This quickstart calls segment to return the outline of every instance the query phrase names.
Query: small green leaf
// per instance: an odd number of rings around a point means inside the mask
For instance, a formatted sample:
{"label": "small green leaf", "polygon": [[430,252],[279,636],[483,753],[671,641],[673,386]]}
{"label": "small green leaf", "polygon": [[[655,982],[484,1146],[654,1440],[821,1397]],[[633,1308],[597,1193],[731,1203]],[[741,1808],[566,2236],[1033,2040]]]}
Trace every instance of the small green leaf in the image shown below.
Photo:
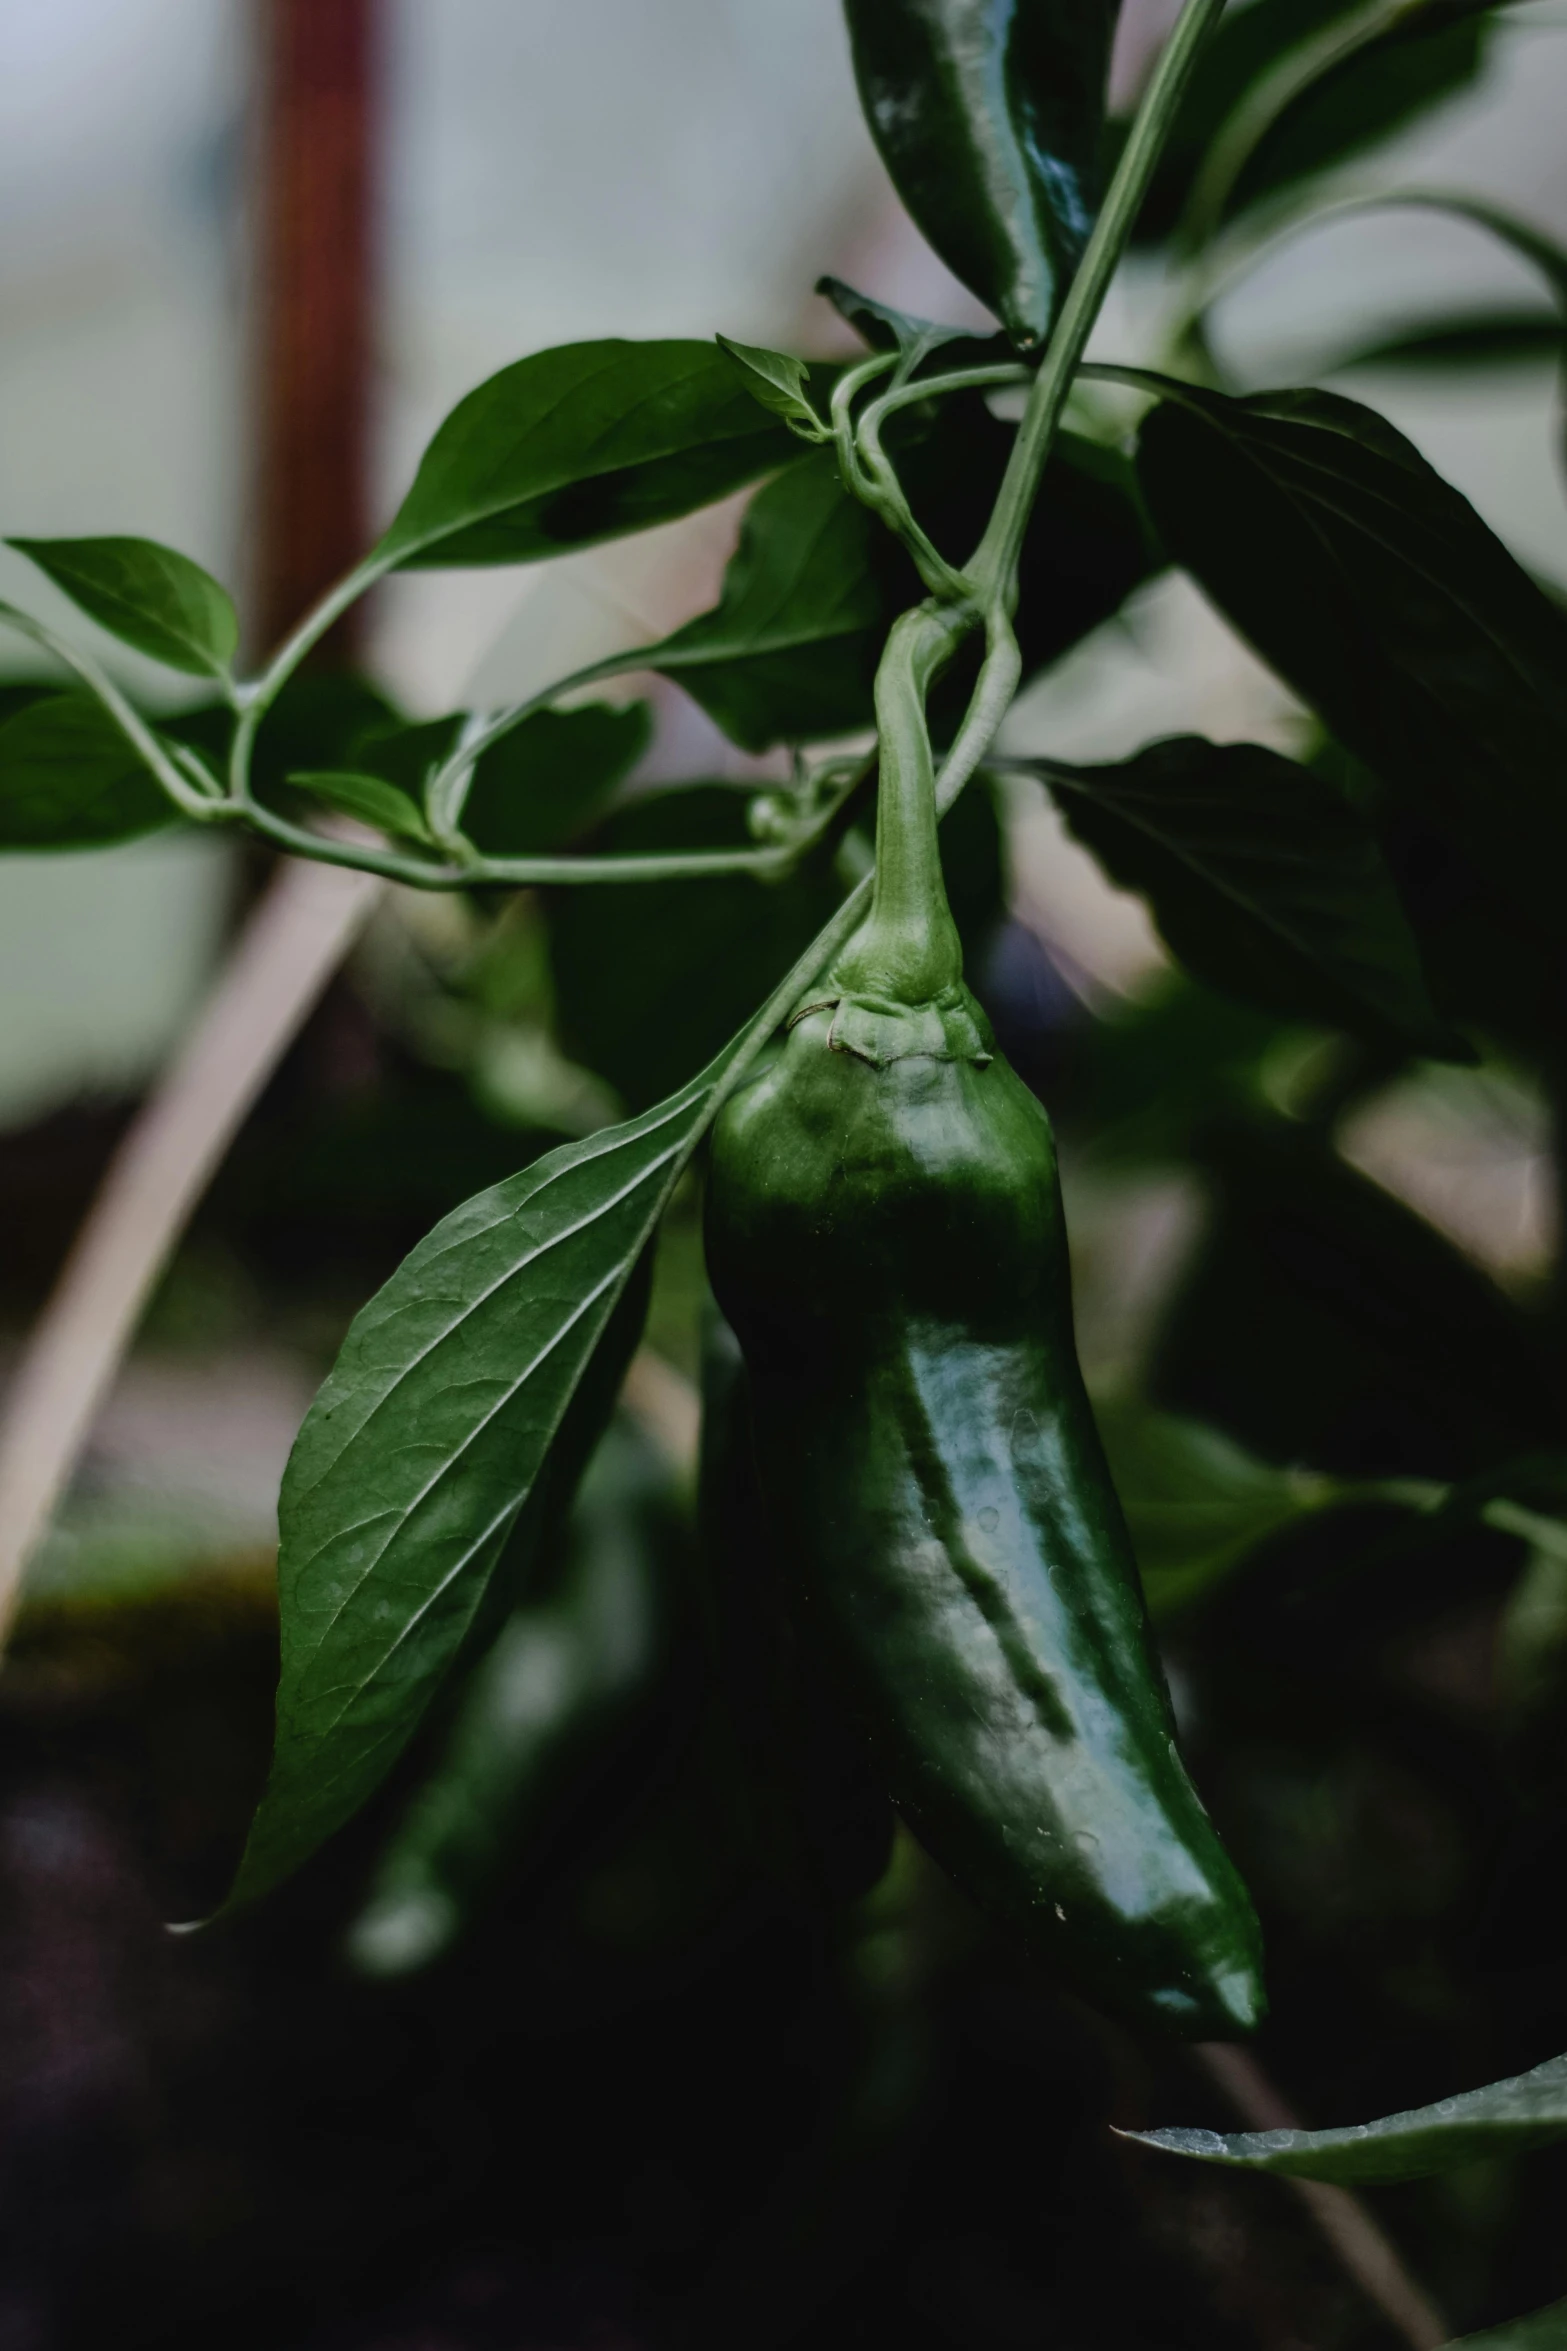
{"label": "small green leaf", "polygon": [[1423,2178],[1490,2158],[1524,2153],[1567,2135],[1567,2055],[1546,2062],[1526,2074],[1367,2124],[1318,2131],[1284,2130],[1223,2135],[1184,2128],[1122,2134],[1149,2146],[1218,2165],[1352,2185]]}
{"label": "small green leaf", "polygon": [[0,721],[0,850],[49,850],[97,847],[142,835],[175,823],[179,814],[115,722],[93,697],[72,693],[31,700]]}
{"label": "small green leaf", "polygon": [[784,427],[763,417],[726,355],[706,342],[605,340],[557,347],[516,362],[468,393],[436,431],[402,506],[371,559],[384,568],[526,562],[647,528],[711,502],[790,457],[795,443]]}
{"label": "small green leaf", "polygon": [[715,339],[740,370],[741,378],[754,399],[768,411],[779,416],[810,440],[826,439],[827,432],[804,390],[810,370],[801,359],[765,348],[746,345],[719,334]]}
{"label": "small green leaf", "polygon": [[233,603],[221,585],[193,560],[156,542],[135,537],[42,540],[16,537],[6,542],[28,557],[94,621],[124,642],[169,667],[188,674],[227,678],[238,643],[238,622]]}
{"label": "small green leaf", "polygon": [[420,807],[405,791],[373,774],[352,770],[309,770],[290,773],[289,784],[395,837],[431,845],[432,837]]}
{"label": "small green leaf", "polygon": [[1559,2351],[1567,2341],[1567,2299],[1526,2316],[1456,2341],[1446,2351]]}
{"label": "small green leaf", "polygon": [[977,336],[972,329],[946,326],[900,311],[856,290],[835,276],[826,275],[814,287],[874,350],[897,350],[908,358],[914,371],[935,353],[944,352],[943,368],[1013,362],[1018,357],[1007,335]]}
{"label": "small green leaf", "polygon": [[865,509],[843,491],[833,455],[825,450],[790,467],[759,493],[747,512],[736,553],[727,568],[719,604],[646,653],[648,666],[675,677],[742,748],[758,751],[777,741],[807,742],[850,732],[865,722],[885,619],[882,595],[873,566],[877,528]]}
{"label": "small green leaf", "polygon": [[1043,758],[1017,763],[1050,786],[1072,831],[1095,853],[1115,882],[1146,895],[1171,950],[1198,978],[1284,1015],[1402,1037],[1428,1052],[1470,1057],[1444,1030],[1429,999],[1416,945],[1370,823],[1321,775],[1256,744],[1215,745],[1197,736],[1159,741],[1121,764],[1083,769]]}
{"label": "small green leaf", "polygon": [[1280,391],[1240,400],[1139,374],[1132,379],[1166,395],[1142,426],[1137,470],[1156,525],[1170,552],[1279,674],[1319,713],[1330,733],[1391,790],[1394,808],[1439,828],[1508,905],[1527,911],[1553,942],[1560,932],[1560,874],[1567,869],[1567,617],[1556,608],[1470,506],[1390,424],[1360,403],[1320,391]]}

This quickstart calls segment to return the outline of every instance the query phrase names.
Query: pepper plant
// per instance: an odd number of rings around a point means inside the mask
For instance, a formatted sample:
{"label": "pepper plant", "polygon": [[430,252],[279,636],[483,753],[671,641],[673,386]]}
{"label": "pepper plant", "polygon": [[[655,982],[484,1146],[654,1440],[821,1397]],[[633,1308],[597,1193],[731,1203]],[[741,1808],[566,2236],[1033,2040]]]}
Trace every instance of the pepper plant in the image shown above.
{"label": "pepper plant", "polygon": [[[233,603],[189,558],[137,538],[12,542],[107,632],[217,695],[183,720],[147,718],[89,653],[13,606],[0,616],[70,673],[62,691],[17,693],[0,726],[0,843],[12,850],[117,841],[165,824],[226,828],[425,892],[551,891],[565,944],[588,892],[635,919],[636,892],[748,880],[767,904],[759,970],[663,967],[662,1030],[624,1084],[635,1114],[552,1151],[442,1220],[361,1312],[299,1435],[280,1497],[282,1669],[272,1770],[225,1910],[257,1903],[346,1826],[461,1682],[452,1746],[389,1852],[359,1943],[384,1959],[436,1888],[446,1934],[493,1861],[485,1807],[510,1804],[535,1752],[507,1718],[508,1679],[553,1642],[563,1665],[552,1729],[607,1718],[635,1677],[622,1637],[643,1603],[591,1542],[615,1441],[599,1446],[646,1315],[649,1258],[670,1200],[710,1147],[713,1285],[746,1354],[709,1382],[703,1499],[715,1537],[719,1655],[734,1615],[781,1690],[759,1772],[818,1784],[868,1828],[831,1898],[857,1899],[885,1865],[887,1797],[980,1907],[1095,2003],[1206,2034],[1247,2030],[1262,2008],[1252,1908],[1181,1766],[1125,1528],[1077,1373],[1048,1127],[965,986],[953,843],[961,796],[1000,776],[1032,778],[1115,882],[1143,894],[1177,963],[1236,1004],[1339,1039],[1338,1074],[1288,1138],[1212,1137],[1221,1183],[1286,1186],[1346,1102],[1413,1062],[1502,1050],[1564,1085],[1560,880],[1567,867],[1567,619],[1468,503],[1375,411],[1336,392],[1230,389],[1208,332],[1216,296],[1272,248],[1346,208],[1313,203],[1313,176],[1473,71],[1493,13],[1472,0],[1392,0],[1305,15],[1286,0],[1186,0],[1125,131],[1105,121],[1114,0],[846,0],[866,118],[915,220],[1002,327],[991,336],[910,317],[832,279],[821,288],[867,349],[830,365],[738,343],[592,341],[527,356],[471,392],[438,430],[385,534],[255,675],[238,675]],[[383,578],[416,567],[526,564],[666,522],[758,482],[717,605],[655,645],[632,645],[517,704],[298,746],[301,667],[335,621]],[[1406,1551],[1432,1527],[1485,1527],[1562,1558],[1559,1365],[1527,1449],[1512,1420],[1461,1476],[1413,1476],[1396,1460],[1283,1472],[1176,1419],[1102,1416],[1155,1622],[1172,1623],[1232,1582],[1281,1532],[1328,1515],[1391,1514]],[[1167,564],[1181,567],[1312,714],[1310,756],[1181,736],[1093,768],[1003,747],[1013,698]],[[1176,2154],[1333,2181],[1418,2177],[1567,2135],[1567,2056],[1370,2125],[1312,2133],[1150,2135]],[[652,671],[678,681],[743,750],[792,749],[793,781],[757,796],[747,837],[636,843],[638,799],[613,800],[640,743],[638,722],[583,697],[615,676]],[[1121,363],[1084,360],[1106,293],[1135,238],[1164,240],[1174,292],[1162,350]],[[1537,353],[1567,349],[1567,252],[1492,206],[1424,189],[1359,200],[1433,207],[1494,234],[1539,275],[1546,303],[1508,331]],[[1214,1261],[1169,1346],[1171,1393],[1201,1403],[1204,1313],[1236,1288]],[[530,1571],[569,1522],[575,1602],[530,1600]],[[1214,1531],[1160,1554],[1165,1492]],[[834,1824],[801,1804],[788,1835],[820,1865]],[[1486,327],[1460,319],[1423,336],[1473,352]],[[1496,2341],[1555,2341],[1549,2311]],[[633,845],[573,847],[605,817]],[[671,1034],[673,1090],[650,1098]],[[1242,1426],[1260,1454],[1302,1450]]]}

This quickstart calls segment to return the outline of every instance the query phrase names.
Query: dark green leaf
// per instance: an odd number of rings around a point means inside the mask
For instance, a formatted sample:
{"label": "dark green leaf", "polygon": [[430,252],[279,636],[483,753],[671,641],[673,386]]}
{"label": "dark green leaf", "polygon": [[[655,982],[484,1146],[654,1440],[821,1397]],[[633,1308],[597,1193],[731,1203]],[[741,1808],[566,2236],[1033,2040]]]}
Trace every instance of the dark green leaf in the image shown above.
{"label": "dark green leaf", "polygon": [[1557,362],[1567,353],[1567,325],[1560,316],[1534,311],[1492,310],[1431,321],[1354,347],[1322,362],[1321,373],[1335,374],[1359,367],[1402,372],[1452,372]]}
{"label": "dark green leaf", "polygon": [[1143,424],[1138,472],[1163,541],[1257,650],[1316,709],[1333,735],[1392,790],[1395,800],[1441,825],[1498,892],[1559,934],[1560,873],[1567,868],[1567,797],[1560,784],[1567,753],[1567,621],[1468,504],[1391,425],[1356,402],[1318,391],[1284,391],[1238,401],[1184,387]]}
{"label": "dark green leaf", "polygon": [[1454,1050],[1430,1003],[1414,940],[1370,824],[1324,777],[1259,745],[1214,745],[1198,736],[1158,742],[1119,765],[1081,769],[1043,758],[1019,763],[1051,787],[1072,830],[1121,886],[1146,894],[1171,951],[1200,979],[1288,1016],[1396,1035],[1437,1053]]}
{"label": "dark green leaf", "polygon": [[557,347],[515,363],[479,386],[450,413],[427,448],[412,486],[375,556],[397,567],[494,564],[529,561],[643,529],[705,505],[792,456],[796,444],[782,424],[768,422],[724,353],[705,342],[608,340]]}
{"label": "dark green leaf", "polygon": [[1524,2317],[1464,2338],[1447,2347],[1447,2351],[1560,2351],[1567,2338],[1567,2299]]}
{"label": "dark green leaf", "polygon": [[289,784],[390,835],[428,844],[432,838],[420,807],[406,792],[374,775],[359,771],[314,770],[291,773]]}
{"label": "dark green leaf", "polygon": [[7,542],[26,555],[90,617],[110,633],[167,666],[189,674],[226,676],[238,644],[238,619],[226,590],[192,559],[153,541],[134,537],[39,540],[16,538]]}
{"label": "dark green leaf", "polygon": [[727,569],[719,604],[647,652],[648,665],[678,680],[739,745],[756,752],[777,741],[806,742],[848,733],[867,722],[876,663],[888,618],[873,565],[878,527],[865,508],[843,491],[833,453],[824,451],[789,468],[759,493],[747,513],[736,553]]}
{"label": "dark green leaf", "polygon": [[1519,2154],[1567,2135],[1567,2058],[1552,2059],[1524,2075],[1367,2124],[1313,2132],[1288,2130],[1222,2135],[1206,2131],[1175,2129],[1123,2134],[1151,2147],[1216,2164],[1346,2184],[1362,2184],[1421,2178],[1494,2157]]}
{"label": "dark green leaf", "polygon": [[738,342],[720,334],[715,340],[735,364],[748,391],[762,407],[794,427],[803,428],[807,438],[820,439],[823,427],[804,388],[811,369],[798,357]]}
{"label": "dark green leaf", "polygon": [[1020,347],[1033,347],[1045,337],[1092,227],[1098,200],[1097,167],[1115,9],[1109,0],[1054,0],[1049,7],[999,8],[990,0],[845,0],[856,78],[868,124],[900,195],[925,235],[956,275],[999,314]]}
{"label": "dark green leaf", "polygon": [[1167,1409],[1215,1423],[1267,1459],[1307,1461],[1326,1472],[1362,1478],[1409,1475],[1456,1481],[1488,1471],[1500,1460],[1549,1449],[1558,1441],[1561,1411],[1550,1357],[1529,1319],[1444,1238],[1397,1199],[1343,1163],[1318,1131],[1277,1120],[1229,1125],[1202,1140],[1212,1196],[1202,1240],[1183,1276],[1155,1352],[1149,1393]]}
{"label": "dark green leaf", "polygon": [[31,700],[0,721],[0,850],[45,850],[96,847],[138,836],[176,822],[178,812],[111,717],[93,697],[72,693]]}
{"label": "dark green leaf", "polygon": [[[652,719],[644,702],[624,706],[592,702],[564,712],[539,711],[499,739],[479,760],[463,816],[463,829],[478,848],[491,857],[553,854],[597,822],[622,780],[648,745]],[[407,727],[371,729],[359,738],[355,760],[409,794],[422,797],[428,773],[452,749],[462,720],[455,716]]]}

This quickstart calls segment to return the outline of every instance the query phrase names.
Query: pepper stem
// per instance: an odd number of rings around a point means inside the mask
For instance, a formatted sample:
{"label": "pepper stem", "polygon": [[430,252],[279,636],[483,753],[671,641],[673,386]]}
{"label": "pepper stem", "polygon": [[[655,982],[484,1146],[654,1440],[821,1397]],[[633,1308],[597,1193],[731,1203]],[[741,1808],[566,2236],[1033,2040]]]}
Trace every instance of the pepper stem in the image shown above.
{"label": "pepper stem", "polygon": [[834,968],[831,983],[848,991],[911,1004],[925,1003],[962,978],[962,949],[947,899],[940,856],[934,763],[925,711],[926,696],[938,670],[967,625],[966,616],[928,604],[905,613],[891,630],[875,684],[879,767],[874,891],[869,916]]}

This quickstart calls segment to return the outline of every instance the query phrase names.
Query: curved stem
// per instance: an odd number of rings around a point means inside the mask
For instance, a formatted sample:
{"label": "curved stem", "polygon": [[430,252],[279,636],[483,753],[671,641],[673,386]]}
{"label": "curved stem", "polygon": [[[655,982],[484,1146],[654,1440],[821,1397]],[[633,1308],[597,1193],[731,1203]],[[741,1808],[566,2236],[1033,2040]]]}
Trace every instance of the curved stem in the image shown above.
{"label": "curved stem", "polygon": [[996,365],[951,372],[947,375],[898,384],[867,406],[854,435],[862,469],[878,494],[872,503],[905,544],[932,593],[951,600],[963,596],[967,585],[961,574],[941,555],[913,515],[896,472],[882,446],[882,428],[888,416],[930,398],[968,389],[994,388],[1029,381],[1030,371],[1019,365]]}
{"label": "curved stem", "polygon": [[904,614],[892,628],[876,679],[879,767],[875,868],[870,916],[835,970],[835,982],[858,992],[916,1004],[934,997],[962,977],[962,950],[943,887],[934,768],[924,706],[931,681],[969,624],[963,612],[928,603]]}
{"label": "curved stem", "polygon": [[633,648],[604,658],[562,678],[522,702],[509,706],[482,721],[473,715],[464,725],[455,748],[431,775],[426,787],[426,805],[433,829],[443,841],[456,833],[478,761],[504,736],[569,693],[644,668],[650,647]]}
{"label": "curved stem", "polygon": [[6,603],[0,603],[0,621],[44,647],[81,678],[133,747],[171,801],[191,820],[204,823],[222,820],[230,811],[219,793],[202,787],[183,769],[130,702],[94,660],[28,614]]}
{"label": "curved stem", "polygon": [[879,352],[844,372],[834,386],[829,404],[834,444],[845,485],[856,497],[880,511],[877,487],[869,478],[860,463],[851,406],[861,389],[898,363],[896,353]]}

